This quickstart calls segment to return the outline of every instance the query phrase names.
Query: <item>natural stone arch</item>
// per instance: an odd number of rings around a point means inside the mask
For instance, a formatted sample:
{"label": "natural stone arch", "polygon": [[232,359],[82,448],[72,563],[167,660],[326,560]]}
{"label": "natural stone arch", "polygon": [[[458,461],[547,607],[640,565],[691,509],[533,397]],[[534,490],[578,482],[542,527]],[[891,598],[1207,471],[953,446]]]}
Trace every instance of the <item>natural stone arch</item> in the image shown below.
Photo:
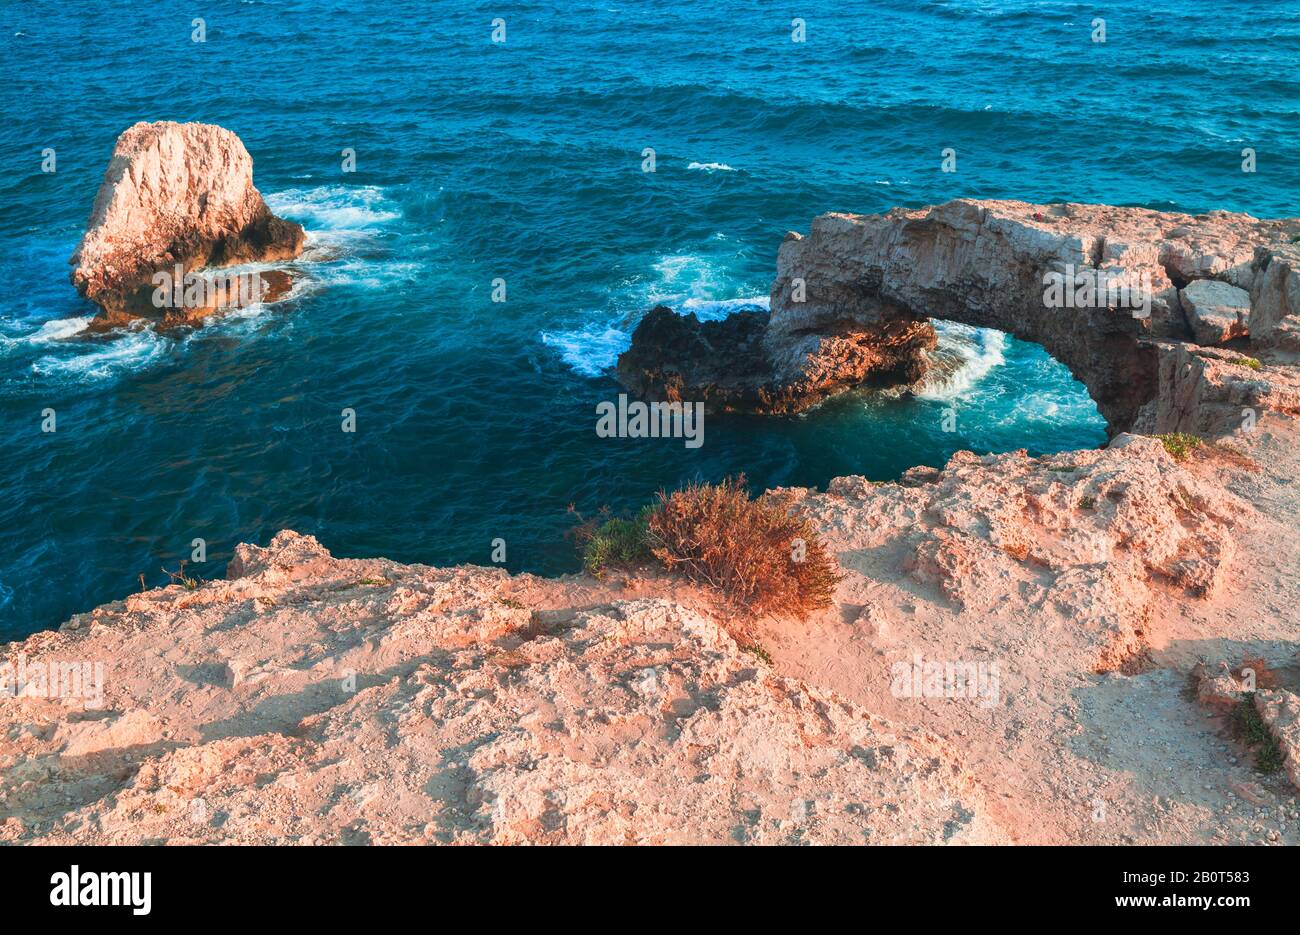
{"label": "natural stone arch", "polygon": [[[1178,284],[1209,275],[1249,285],[1255,246],[1261,239],[1260,222],[1243,215],[1214,215],[1199,219],[1144,210],[1082,205],[1037,206],[1018,202],[955,201],[931,209],[894,211],[876,216],[829,214],[815,218],[810,235],[789,234],[780,249],[767,340],[774,353],[833,322],[849,320],[866,331],[898,318],[942,318],[974,326],[994,328],[1041,345],[1084,383],[1112,430],[1129,428],[1159,390],[1158,342],[1191,338],[1178,296]],[[1045,304],[1046,274],[1085,279],[1098,271],[1118,282],[1149,288],[1147,308],[1105,305],[1053,308]],[[795,279],[804,280],[804,302],[795,301]]]}
{"label": "natural stone arch", "polygon": [[[805,408],[832,393],[865,383],[905,384],[921,379],[934,338],[930,317],[993,328],[1042,346],[1085,385],[1113,434],[1125,430],[1219,432],[1228,430],[1244,404],[1283,409],[1300,404],[1293,380],[1245,368],[1239,348],[1202,347],[1192,336],[1217,335],[1278,361],[1300,347],[1300,248],[1291,244],[1300,232],[1300,220],[1267,221],[1218,211],[1198,216],[1098,205],[956,200],[943,205],[868,216],[836,213],[816,217],[807,236],[790,232],[780,247],[769,316],[752,313],[706,324],[658,308],[644,319],[619,363],[619,377],[629,388],[647,397],[703,401],[714,410],[789,411]],[[1056,308],[1047,294],[1052,276],[1072,293],[1077,281],[1100,285],[1102,294]],[[1205,302],[1225,292],[1238,297],[1232,309]],[[1106,281],[1122,287],[1106,296]]]}

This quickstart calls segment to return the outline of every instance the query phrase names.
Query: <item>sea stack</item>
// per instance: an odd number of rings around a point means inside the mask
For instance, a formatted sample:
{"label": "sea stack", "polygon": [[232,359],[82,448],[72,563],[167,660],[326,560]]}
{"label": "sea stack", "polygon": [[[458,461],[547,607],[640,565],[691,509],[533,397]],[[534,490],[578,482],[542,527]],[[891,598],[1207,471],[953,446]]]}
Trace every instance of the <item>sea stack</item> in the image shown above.
{"label": "sea stack", "polygon": [[[158,304],[156,274],[190,273],[204,268],[293,259],[302,252],[305,236],[302,226],[274,216],[253,183],[252,158],[237,134],[214,124],[161,122],[134,124],[119,136],[81,241],[71,259],[71,279],[81,295],[98,305],[97,327],[113,327],[137,318],[154,318],[167,324],[188,322],[233,303],[226,283],[210,290],[194,290],[200,301]],[[257,284],[262,299],[273,298],[287,288],[288,275],[263,272]],[[173,294],[182,294],[181,284],[174,284]]]}

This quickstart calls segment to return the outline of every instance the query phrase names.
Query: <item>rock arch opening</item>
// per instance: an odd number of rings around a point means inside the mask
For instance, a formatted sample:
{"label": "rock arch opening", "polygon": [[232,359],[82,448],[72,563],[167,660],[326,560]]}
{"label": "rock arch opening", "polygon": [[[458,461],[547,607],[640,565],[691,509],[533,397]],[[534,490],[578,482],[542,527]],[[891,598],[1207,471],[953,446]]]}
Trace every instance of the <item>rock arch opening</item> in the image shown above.
{"label": "rock arch opening", "polygon": [[881,215],[825,214],[814,219],[809,235],[788,233],[779,249],[769,314],[753,312],[707,323],[659,307],[646,316],[619,362],[619,377],[632,391],[654,398],[701,400],[714,411],[796,412],[838,391],[861,385],[899,385],[920,381],[936,338],[931,318],[994,329],[1042,346],[1087,388],[1110,432],[1226,431],[1250,400],[1265,407],[1300,404],[1300,395],[1249,376],[1240,349],[1223,346],[1249,338],[1251,353],[1300,351],[1300,300],[1300,292],[1299,220],[1263,221],[1246,215],[1217,212],[1197,216],[1097,205],[958,200],[926,209],[897,209]]}

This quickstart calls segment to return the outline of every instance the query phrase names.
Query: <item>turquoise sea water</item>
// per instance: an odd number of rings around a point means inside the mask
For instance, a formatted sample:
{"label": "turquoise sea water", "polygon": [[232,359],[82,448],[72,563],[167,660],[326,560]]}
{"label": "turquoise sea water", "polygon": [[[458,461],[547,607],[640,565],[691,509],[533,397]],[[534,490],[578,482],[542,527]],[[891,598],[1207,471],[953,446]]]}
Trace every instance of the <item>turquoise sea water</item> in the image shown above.
{"label": "turquoise sea water", "polygon": [[[1081,387],[1040,349],[994,333],[945,326],[945,340],[969,360],[953,381],[906,400],[854,393],[796,419],[709,418],[700,450],[667,440],[598,439],[594,405],[618,395],[608,370],[642,312],[658,301],[708,317],[764,305],[781,236],[826,210],[876,211],[963,196],[1114,202],[1196,212],[1216,208],[1294,215],[1300,183],[1300,4],[1179,2],[1037,3],[1022,2],[656,3],[226,2],[26,3],[0,7],[5,86],[0,95],[0,274],[0,639],[26,634],[164,577],[202,536],[210,553],[198,576],[219,576],[236,542],[265,541],[285,526],[314,534],[338,554],[438,563],[490,562],[491,539],[506,539],[509,568],[551,572],[575,569],[565,507],[631,509],[663,487],[745,471],[755,486],[816,484],[849,472],[887,480],[914,463],[941,464],[955,449],[1044,451],[1101,443],[1103,425]],[[118,133],[140,119],[204,120],[237,131],[254,156],[256,182],[277,212],[303,222],[312,240],[293,299],[192,333],[77,337],[90,311],[67,282],[68,263]],[[939,172],[942,148],[958,150],[959,173]],[[1240,172],[1242,147],[1258,150],[1258,173]],[[1091,19],[1106,16],[1107,43],[1090,42]],[[343,407],[357,411],[357,433],[339,430]],[[807,42],[791,43],[792,17],[807,21]],[[643,148],[657,150],[657,173],[641,172]],[[58,432],[40,432],[44,408],[56,409]],[[506,279],[508,302],[491,302],[493,278]],[[506,20],[506,44],[490,42],[495,17]],[[356,150],[356,173],[341,172],[342,149]],[[207,42],[192,42],[193,17],[206,20]],[[56,150],[57,172],[40,171],[44,148]],[[957,432],[942,432],[941,412],[957,410]]]}

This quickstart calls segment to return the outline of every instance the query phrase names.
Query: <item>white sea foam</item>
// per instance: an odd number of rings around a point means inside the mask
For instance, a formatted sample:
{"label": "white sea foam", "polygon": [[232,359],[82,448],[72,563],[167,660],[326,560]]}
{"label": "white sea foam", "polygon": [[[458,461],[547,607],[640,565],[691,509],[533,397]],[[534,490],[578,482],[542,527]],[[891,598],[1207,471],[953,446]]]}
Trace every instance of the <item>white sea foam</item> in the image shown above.
{"label": "white sea foam", "polygon": [[320,268],[312,271],[313,278],[324,286],[350,285],[372,290],[382,290],[403,285],[415,285],[424,270],[420,263],[405,261],[394,261],[349,257],[335,262],[323,263]]}
{"label": "white sea foam", "polygon": [[716,300],[691,297],[680,302],[677,311],[682,312],[692,312],[702,320],[719,320],[734,312],[747,311],[767,311],[770,307],[770,299],[767,295]]}
{"label": "white sea foam", "polygon": [[708,163],[692,162],[687,165],[688,170],[699,170],[708,172],[723,171],[731,172],[736,170],[732,167],[724,163],[712,162]]}
{"label": "white sea foam", "polygon": [[307,293],[323,287],[346,285],[378,290],[407,283],[419,275],[421,267],[417,262],[390,259],[388,248],[377,239],[386,227],[402,217],[400,209],[383,188],[376,186],[349,186],[333,184],[307,189],[292,189],[265,196],[274,213],[303,224],[307,235],[304,253],[294,264],[302,274],[294,289]]}
{"label": "white sea foam", "polygon": [[934,325],[942,348],[963,358],[964,362],[956,371],[948,375],[927,379],[915,393],[918,398],[940,401],[953,401],[968,395],[991,371],[1005,362],[1004,352],[1007,346],[1007,335],[994,329],[977,328],[948,321],[935,321]]}
{"label": "white sea foam", "polygon": [[720,293],[733,289],[731,274],[713,258],[696,254],[669,254],[658,258],[652,263],[653,279],[630,281],[623,291],[624,304],[644,305],[665,304],[677,307],[692,299],[712,300]]}
{"label": "white sea foam", "polygon": [[567,331],[541,332],[541,341],[547,346],[556,349],[565,363],[578,374],[588,377],[596,377],[616,365],[618,355],[628,348],[631,338],[629,332],[607,325],[594,324],[587,327]]}
{"label": "white sea foam", "polygon": [[99,380],[143,369],[167,355],[177,342],[157,335],[148,328],[125,332],[108,339],[82,345],[71,355],[48,355],[33,361],[31,367],[34,374],[57,379]]}
{"label": "white sea foam", "polygon": [[57,319],[45,322],[38,330],[25,338],[32,343],[45,343],[63,340],[82,332],[89,326],[92,316],[77,316],[63,319]]}
{"label": "white sea foam", "polygon": [[[1082,385],[1068,379],[1061,372],[1064,366],[1047,356],[1035,364],[1025,382],[1025,391],[1015,396],[1013,404],[997,421],[1001,425],[1081,425],[1099,420],[1095,405]],[[1029,392],[1028,387],[1038,387],[1037,391]]]}
{"label": "white sea foam", "polygon": [[308,189],[292,189],[266,195],[265,200],[275,214],[297,221],[313,231],[331,230],[354,231],[378,226],[401,217],[400,211],[380,186],[364,186],[327,185]]}
{"label": "white sea foam", "polygon": [[621,284],[610,297],[609,307],[585,312],[583,323],[574,328],[543,331],[540,335],[542,343],[556,350],[567,365],[578,374],[589,377],[599,376],[615,365],[619,354],[630,346],[632,332],[644,313],[657,304],[667,305],[680,314],[692,313],[702,320],[719,320],[736,311],[768,310],[769,298],[765,295],[717,298],[735,290],[735,279],[717,259],[697,254],[669,254],[655,258],[650,264],[650,276],[634,276]]}

